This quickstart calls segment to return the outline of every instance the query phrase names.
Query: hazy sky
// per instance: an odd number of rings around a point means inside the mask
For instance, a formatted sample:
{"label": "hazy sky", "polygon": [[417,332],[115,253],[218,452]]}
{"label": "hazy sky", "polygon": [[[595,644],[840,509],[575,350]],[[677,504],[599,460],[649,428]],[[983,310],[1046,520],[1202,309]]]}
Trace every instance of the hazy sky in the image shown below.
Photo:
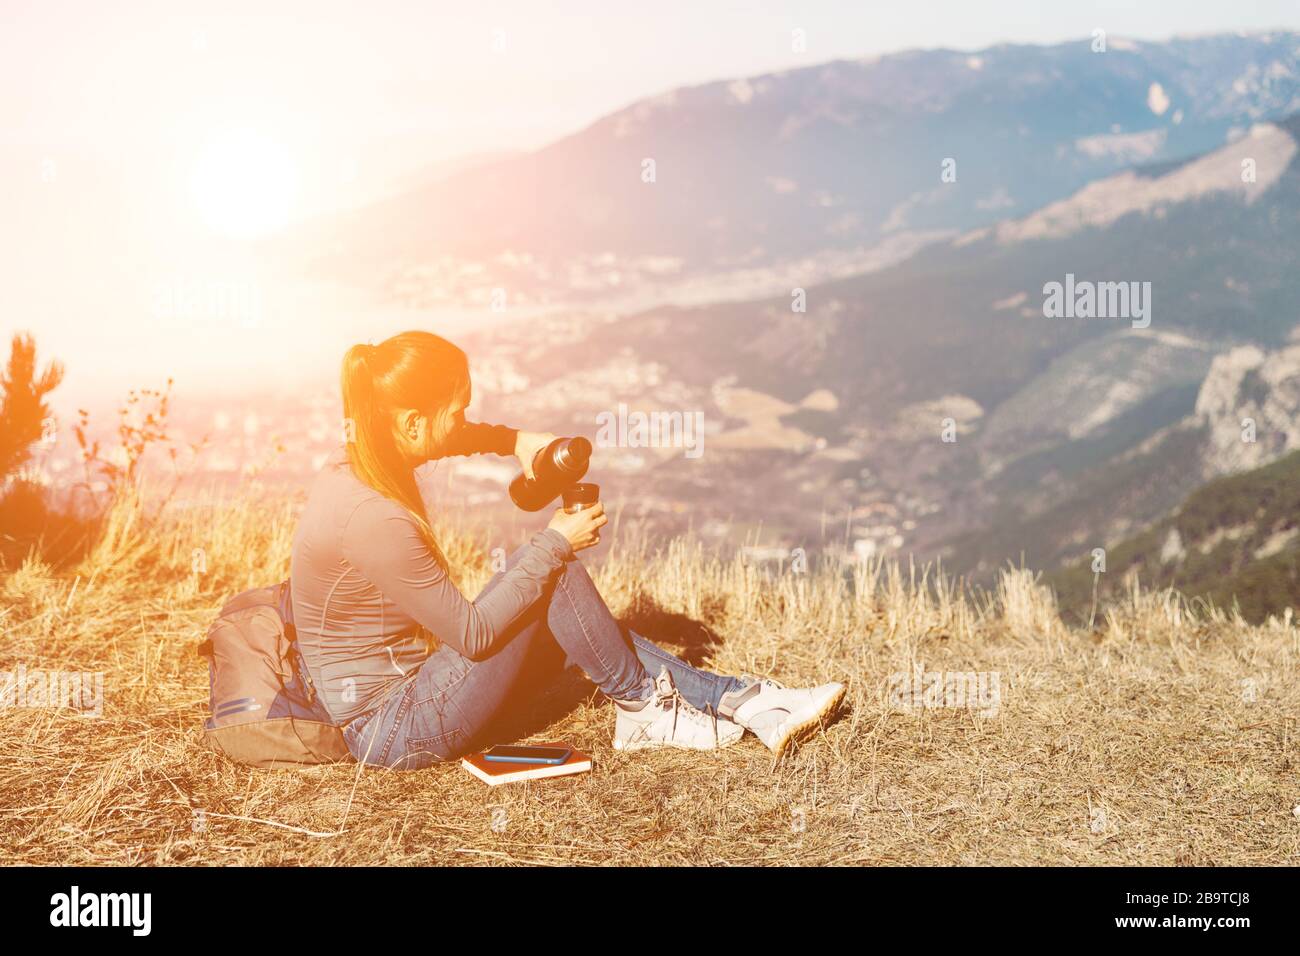
{"label": "hazy sky", "polygon": [[[1160,39],[1174,34],[1300,26],[1297,0],[1119,2],[912,0],[905,2],[589,2],[329,2],[325,0],[78,2],[3,0],[0,12],[0,140],[44,145],[72,141],[158,158],[208,127],[232,122],[276,130],[295,151],[359,144],[386,136],[409,136],[411,150],[426,159],[500,147],[534,147],[633,101],[674,86],[914,47],[976,48],[998,42],[1050,42],[1087,36],[1097,26],[1113,34]],[[807,51],[791,52],[791,30],[806,30]]]}

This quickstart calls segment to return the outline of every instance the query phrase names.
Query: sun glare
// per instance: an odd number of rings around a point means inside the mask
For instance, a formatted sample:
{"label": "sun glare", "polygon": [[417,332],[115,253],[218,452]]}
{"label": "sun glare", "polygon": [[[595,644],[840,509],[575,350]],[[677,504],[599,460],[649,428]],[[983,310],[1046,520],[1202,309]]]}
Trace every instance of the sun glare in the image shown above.
{"label": "sun glare", "polygon": [[298,171],[288,153],[278,144],[251,129],[224,133],[209,140],[201,151],[191,177],[192,195],[203,221],[213,230],[232,238],[256,238],[275,232],[286,224],[298,193]]}

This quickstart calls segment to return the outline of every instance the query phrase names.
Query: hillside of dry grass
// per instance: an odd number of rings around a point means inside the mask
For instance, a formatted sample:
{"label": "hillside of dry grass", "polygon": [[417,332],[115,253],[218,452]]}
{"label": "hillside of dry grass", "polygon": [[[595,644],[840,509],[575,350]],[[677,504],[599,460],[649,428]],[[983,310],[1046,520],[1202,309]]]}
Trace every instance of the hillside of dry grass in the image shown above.
{"label": "hillside of dry grass", "polygon": [[[452,763],[410,773],[346,764],[282,772],[242,768],[201,747],[199,729],[207,711],[207,665],[193,650],[220,604],[235,591],[280,580],[287,570],[296,507],[293,501],[220,500],[155,516],[129,496],[115,505],[84,557],[56,570],[34,555],[0,572],[0,670],[104,672],[102,715],[43,707],[0,708],[0,855],[7,864],[786,864],[1293,864],[1300,861],[1300,751],[1296,671],[1300,632],[1291,617],[1255,626],[1172,593],[1132,590],[1103,610],[1089,633],[1062,626],[1052,596],[1027,570],[1007,570],[993,593],[973,593],[932,574],[877,560],[844,575],[815,561],[806,573],[768,572],[708,556],[696,542],[680,538],[659,549],[612,533],[589,566],[615,613],[672,651],[720,672],[760,671],[792,684],[843,680],[849,691],[838,719],[777,763],[754,736],[720,752],[613,752],[611,704],[579,673],[569,672],[515,715],[519,739],[564,739],[595,755],[593,774],[490,789]],[[912,670],[993,675],[999,691],[995,707],[899,705],[896,675]],[[463,529],[442,529],[451,558],[465,565],[470,595],[489,577],[484,544]]]}

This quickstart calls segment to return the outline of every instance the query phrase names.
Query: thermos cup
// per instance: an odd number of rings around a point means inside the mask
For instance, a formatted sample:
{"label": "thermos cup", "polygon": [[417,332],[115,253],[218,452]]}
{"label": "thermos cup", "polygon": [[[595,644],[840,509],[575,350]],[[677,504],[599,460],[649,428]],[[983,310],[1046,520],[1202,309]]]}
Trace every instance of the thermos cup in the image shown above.
{"label": "thermos cup", "polygon": [[592,507],[599,502],[599,485],[594,483],[579,482],[565,488],[562,494],[562,502],[563,510],[569,513],[575,513]]}

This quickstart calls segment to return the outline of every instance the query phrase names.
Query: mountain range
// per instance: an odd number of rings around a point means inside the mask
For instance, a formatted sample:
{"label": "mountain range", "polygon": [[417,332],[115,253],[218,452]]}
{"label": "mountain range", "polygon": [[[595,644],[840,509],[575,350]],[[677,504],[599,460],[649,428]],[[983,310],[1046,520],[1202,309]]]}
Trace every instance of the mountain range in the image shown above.
{"label": "mountain range", "polygon": [[[1154,44],[1112,37],[1101,50],[1092,38],[1049,46],[1001,45],[978,51],[917,50],[686,87],[639,101],[541,149],[478,164],[348,216],[312,225],[306,247],[318,269],[388,279],[398,288],[446,278],[451,263],[497,263],[502,281],[518,296],[608,294],[643,281],[661,286],[695,276],[765,268],[817,258],[871,260],[871,249],[1025,215],[1113,172],[1138,164],[1175,160],[1215,148],[1257,122],[1277,119],[1300,109],[1300,35],[1280,33],[1182,38]],[[616,285],[575,281],[603,270],[620,274]]]}
{"label": "mountain range", "polygon": [[[1300,223],[1300,169],[1296,164],[1296,122],[1257,125],[1235,142],[1172,166],[1123,171],[1028,216],[937,243],[893,267],[804,289],[806,312],[794,311],[790,297],[685,308],[664,306],[633,315],[573,317],[485,336],[481,351],[510,356],[514,372],[533,384],[505,406],[516,416],[560,413],[577,429],[620,400],[652,409],[699,409],[719,426],[701,460],[668,471],[701,470],[689,483],[710,488],[758,478],[753,507],[776,533],[795,534],[831,514],[880,548],[899,538],[915,553],[944,557],[957,570],[986,575],[1008,558],[1048,567],[1156,518],[1202,481],[1295,446],[1297,352],[1287,346],[1296,328],[1300,275],[1290,265]],[[1128,318],[1053,318],[1046,316],[1044,287],[1069,275],[1081,281],[1151,283],[1149,326],[1137,329]],[[1259,439],[1250,453],[1217,438],[1254,410]],[[1256,179],[1242,183],[1242,159],[1255,160]]]}

